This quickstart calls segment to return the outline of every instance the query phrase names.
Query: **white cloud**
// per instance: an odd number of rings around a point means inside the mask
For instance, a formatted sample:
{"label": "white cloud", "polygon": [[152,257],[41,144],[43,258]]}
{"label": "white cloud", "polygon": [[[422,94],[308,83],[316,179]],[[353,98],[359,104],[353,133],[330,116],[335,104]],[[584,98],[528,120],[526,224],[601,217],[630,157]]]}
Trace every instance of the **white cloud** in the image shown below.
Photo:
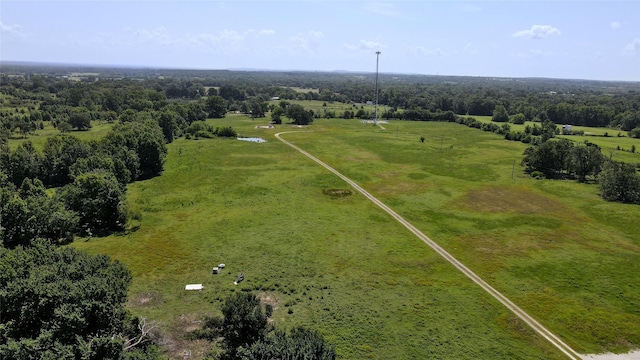
{"label": "white cloud", "polygon": [[549,51],[545,51],[538,49],[530,49],[526,52],[520,52],[509,54],[512,56],[520,58],[536,58],[550,56],[554,55],[554,53]]}
{"label": "white cloud", "polygon": [[559,35],[560,31],[556,28],[550,25],[533,25],[530,29],[526,30],[521,30],[511,35],[516,38],[537,39],[541,39],[549,37],[553,35]]}
{"label": "white cloud", "polygon": [[362,40],[356,44],[343,44],[343,48],[344,48],[350,51],[367,50],[367,51],[372,50],[379,50],[387,47],[386,46],[386,45],[376,41]]}
{"label": "white cloud", "polygon": [[636,38],[628,44],[623,48],[622,53],[623,55],[632,56],[639,55],[640,53],[640,38]]}
{"label": "white cloud", "polygon": [[370,3],[366,3],[364,7],[365,10],[371,13],[391,17],[398,17],[402,15],[400,11],[396,9],[394,4],[386,2],[374,2]]}
{"label": "white cloud", "polygon": [[273,30],[261,30],[257,33],[260,35],[266,36],[270,36],[275,35],[275,31]]}
{"label": "white cloud", "polygon": [[299,33],[294,36],[289,38],[290,45],[289,49],[297,53],[301,52],[306,53],[312,53],[316,52],[320,42],[320,40],[324,38],[324,34],[319,31],[309,31],[306,33]]}
{"label": "white cloud", "polygon": [[22,27],[19,25],[10,25],[4,24],[1,20],[0,22],[0,33],[11,35],[11,36],[24,37],[26,36],[22,30]]}
{"label": "white cloud", "polygon": [[612,23],[611,21],[610,27],[613,29],[618,29],[622,27],[622,24],[621,23],[617,21],[613,21]]}
{"label": "white cloud", "polygon": [[410,53],[425,56],[444,56],[447,54],[440,49],[441,48],[431,49],[427,49],[421,46],[416,46],[408,48],[408,49]]}
{"label": "white cloud", "polygon": [[166,28],[162,27],[151,29],[142,29],[134,31],[132,40],[139,43],[146,44],[172,45],[180,44],[180,40],[167,32]]}
{"label": "white cloud", "polygon": [[242,32],[226,29],[213,33],[196,33],[174,34],[164,27],[160,27],[148,29],[133,29],[125,26],[122,33],[116,34],[102,32],[94,34],[76,33],[70,33],[62,40],[61,45],[79,46],[108,49],[118,47],[127,47],[143,51],[157,50],[162,51],[177,51],[216,52],[226,54],[254,52],[259,53],[262,49],[265,38],[275,34],[274,30],[258,30],[250,29]]}

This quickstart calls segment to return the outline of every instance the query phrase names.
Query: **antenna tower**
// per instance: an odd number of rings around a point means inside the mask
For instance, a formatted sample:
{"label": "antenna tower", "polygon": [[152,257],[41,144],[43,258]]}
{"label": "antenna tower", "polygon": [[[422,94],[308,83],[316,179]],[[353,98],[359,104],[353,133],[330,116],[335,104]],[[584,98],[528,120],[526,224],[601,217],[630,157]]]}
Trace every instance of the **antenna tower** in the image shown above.
{"label": "antenna tower", "polygon": [[378,68],[380,51],[376,51],[376,68],[375,89],[375,97],[376,95],[375,103],[375,107],[374,124],[377,125],[378,117]]}

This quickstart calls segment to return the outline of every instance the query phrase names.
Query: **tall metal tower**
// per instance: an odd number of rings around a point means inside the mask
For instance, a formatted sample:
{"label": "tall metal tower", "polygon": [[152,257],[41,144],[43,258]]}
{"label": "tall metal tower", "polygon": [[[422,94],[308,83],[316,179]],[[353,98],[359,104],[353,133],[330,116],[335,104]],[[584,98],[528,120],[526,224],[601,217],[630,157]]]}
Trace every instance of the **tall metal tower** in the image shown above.
{"label": "tall metal tower", "polygon": [[378,117],[378,68],[380,51],[376,51],[376,68],[375,89],[375,96],[376,94],[375,106],[374,125],[377,125]]}

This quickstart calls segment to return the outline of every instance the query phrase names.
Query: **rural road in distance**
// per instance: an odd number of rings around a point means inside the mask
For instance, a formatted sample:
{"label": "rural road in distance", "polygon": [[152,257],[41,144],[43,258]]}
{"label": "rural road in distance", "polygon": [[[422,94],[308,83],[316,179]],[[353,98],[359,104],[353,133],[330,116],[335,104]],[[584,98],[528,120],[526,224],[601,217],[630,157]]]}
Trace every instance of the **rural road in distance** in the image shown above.
{"label": "rural road in distance", "polygon": [[334,174],[339,177],[391,216],[435,251],[501,303],[521,319],[540,335],[546,339],[571,359],[579,360],[584,358],[574,350],[541,324],[501,293],[492,287],[476,274],[432,240],[398,214],[359,185],[336,170],[304,150],[281,138],[281,134],[301,132],[299,131],[292,131],[290,132],[282,132],[274,134],[276,138],[309,158]]}

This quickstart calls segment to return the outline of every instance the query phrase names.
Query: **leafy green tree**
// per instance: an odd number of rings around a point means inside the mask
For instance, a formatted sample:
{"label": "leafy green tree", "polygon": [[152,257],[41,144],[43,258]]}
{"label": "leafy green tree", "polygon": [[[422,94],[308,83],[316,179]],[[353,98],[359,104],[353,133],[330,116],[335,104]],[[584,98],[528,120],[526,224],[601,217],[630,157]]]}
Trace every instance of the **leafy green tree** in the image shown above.
{"label": "leafy green tree", "polygon": [[178,120],[177,120],[179,116],[175,111],[165,110],[159,114],[157,121],[158,121],[158,124],[162,130],[166,143],[170,143],[176,138],[178,130]]}
{"label": "leafy green tree", "polygon": [[62,198],[68,208],[76,212],[79,217],[79,225],[93,232],[119,230],[123,229],[126,222],[127,213],[124,201],[124,193],[117,180],[114,175],[108,172],[95,172],[83,174],[77,177],[73,183],[66,186],[62,192]]}
{"label": "leafy green tree", "polygon": [[497,122],[509,122],[509,115],[506,109],[503,105],[496,105],[493,111],[492,121]]}
{"label": "leafy green tree", "polygon": [[64,242],[72,240],[73,234],[77,227],[78,217],[74,212],[67,209],[55,192],[52,196],[48,195],[42,182],[38,179],[32,180],[26,177],[17,192],[10,191],[5,194],[6,200],[0,206],[0,227],[5,229],[2,239],[4,246],[11,248],[19,245],[28,246],[34,238],[42,238],[54,243]]}
{"label": "leafy green tree", "polygon": [[8,177],[13,184],[17,186],[21,184],[25,178],[39,178],[42,172],[42,157],[34,147],[30,141],[26,141],[21,144],[13,151],[11,151],[8,157],[6,167]]}
{"label": "leafy green tree", "polygon": [[640,204],[640,177],[636,172],[635,166],[625,163],[608,160],[605,164],[602,172],[599,174],[598,179],[600,186],[601,196],[608,201],[616,201],[626,203]]}
{"label": "leafy green tree", "polygon": [[223,118],[227,111],[227,102],[223,97],[214,95],[207,98],[206,107],[207,110],[210,118]]}
{"label": "leafy green tree", "polygon": [[[134,142],[130,139],[126,139],[124,134],[118,131],[111,131],[104,136],[96,145],[96,155],[111,157],[114,161],[114,166],[124,166],[130,177],[130,181],[136,181],[140,176],[140,161],[136,149],[129,148],[129,146],[133,146]],[[123,176],[116,174],[116,176],[119,180],[123,178]],[[76,172],[78,175],[80,172]]]}
{"label": "leafy green tree", "polygon": [[283,108],[279,106],[275,106],[271,111],[271,116],[273,123],[277,124],[281,124],[282,123],[281,116],[282,116],[286,113],[285,112]]}
{"label": "leafy green tree", "polygon": [[110,133],[105,136],[103,147],[107,149],[112,156],[120,158],[128,166],[134,164],[136,159],[127,152],[130,150],[134,152],[139,163],[139,168],[135,170],[130,169],[132,174],[139,174],[132,179],[147,179],[159,175],[162,171],[167,152],[164,136],[156,121],[149,119],[145,120],[138,120],[121,124],[116,124]]}
{"label": "leafy green tree", "polygon": [[69,173],[72,165],[79,159],[86,158],[91,154],[91,150],[89,146],[74,136],[58,136],[47,138],[43,150],[44,155],[42,160],[43,176],[44,183],[50,186],[60,186],[70,183],[72,180]]}
{"label": "leafy green tree", "polygon": [[640,128],[640,113],[637,111],[626,111],[623,113],[618,115],[617,120],[616,118],[616,123],[619,124],[620,128],[625,131],[630,131],[635,128]]}
{"label": "leafy green tree", "polygon": [[131,180],[131,173],[122,160],[101,154],[99,155],[93,155],[87,158],[78,159],[70,168],[70,176],[74,179],[83,174],[94,172],[110,172],[115,176],[124,191],[126,186]]}
{"label": "leafy green tree", "polygon": [[265,117],[265,110],[262,103],[256,100],[252,100],[250,101],[249,102],[249,112],[251,113],[251,117],[254,118],[258,118]]}
{"label": "leafy green tree", "polygon": [[215,134],[219,137],[227,137],[234,138],[238,136],[237,132],[231,127],[217,127],[215,130]]}
{"label": "leafy green tree", "polygon": [[310,124],[313,120],[312,114],[304,109],[301,105],[297,104],[292,104],[287,107],[286,113],[287,117],[293,120],[293,123],[299,125],[306,125]]}
{"label": "leafy green tree", "polygon": [[334,347],[326,343],[323,337],[316,332],[302,327],[294,327],[289,334],[276,330],[274,334],[261,341],[258,341],[247,349],[241,349],[238,354],[238,359],[249,360],[262,360],[279,359],[302,360],[308,359],[321,360],[332,360],[336,358],[336,355]]}
{"label": "leafy green tree", "polygon": [[576,146],[571,149],[571,170],[578,178],[582,182],[586,181],[586,177],[590,175],[595,177],[601,170],[604,163],[605,159],[600,149],[597,145],[589,143],[587,146]]}
{"label": "leafy green tree", "polygon": [[71,131],[73,127],[72,126],[70,123],[66,122],[61,122],[57,124],[57,129],[63,134],[65,134]]}
{"label": "leafy green tree", "polygon": [[70,247],[54,248],[43,243],[37,243],[29,249],[0,250],[0,268],[12,270],[0,272],[0,349],[0,358],[8,360],[19,359],[121,359],[124,354],[122,334],[126,312],[123,306],[131,279],[129,271],[121,264],[113,261],[104,255],[90,255]]}
{"label": "leafy green tree", "polygon": [[534,171],[542,172],[548,178],[558,178],[563,172],[567,173],[570,168],[571,160],[571,152],[573,147],[573,143],[565,139],[561,139],[557,141],[548,141],[543,143],[536,147],[532,146],[526,149],[524,153],[525,157],[521,163],[526,166],[526,171],[530,173]]}
{"label": "leafy green tree", "polygon": [[200,137],[209,138],[214,136],[214,130],[212,126],[203,121],[195,121],[189,125],[185,131],[186,134],[192,135],[196,137]]}
{"label": "leafy green tree", "polygon": [[549,139],[553,138],[558,133],[558,129],[555,123],[554,123],[550,120],[548,118],[541,121],[541,138],[542,142],[545,142]]}
{"label": "leafy green tree", "polygon": [[88,110],[79,108],[74,108],[70,115],[69,120],[70,125],[78,130],[85,130],[91,128],[91,115]]}
{"label": "leafy green tree", "polygon": [[636,127],[628,132],[628,136],[634,138],[640,138],[640,127]]}
{"label": "leafy green tree", "polygon": [[224,329],[224,338],[223,342],[230,358],[235,358],[236,351],[240,347],[248,347],[265,337],[268,323],[267,318],[260,305],[260,301],[258,297],[251,293],[243,292],[237,292],[228,297],[221,309],[223,316],[222,328]]}
{"label": "leafy green tree", "polygon": [[510,117],[510,122],[514,124],[524,124],[526,120],[525,114],[519,113]]}
{"label": "leafy green tree", "polygon": [[133,122],[137,120],[137,113],[135,110],[131,109],[126,109],[119,115],[118,119],[120,123],[122,123]]}

